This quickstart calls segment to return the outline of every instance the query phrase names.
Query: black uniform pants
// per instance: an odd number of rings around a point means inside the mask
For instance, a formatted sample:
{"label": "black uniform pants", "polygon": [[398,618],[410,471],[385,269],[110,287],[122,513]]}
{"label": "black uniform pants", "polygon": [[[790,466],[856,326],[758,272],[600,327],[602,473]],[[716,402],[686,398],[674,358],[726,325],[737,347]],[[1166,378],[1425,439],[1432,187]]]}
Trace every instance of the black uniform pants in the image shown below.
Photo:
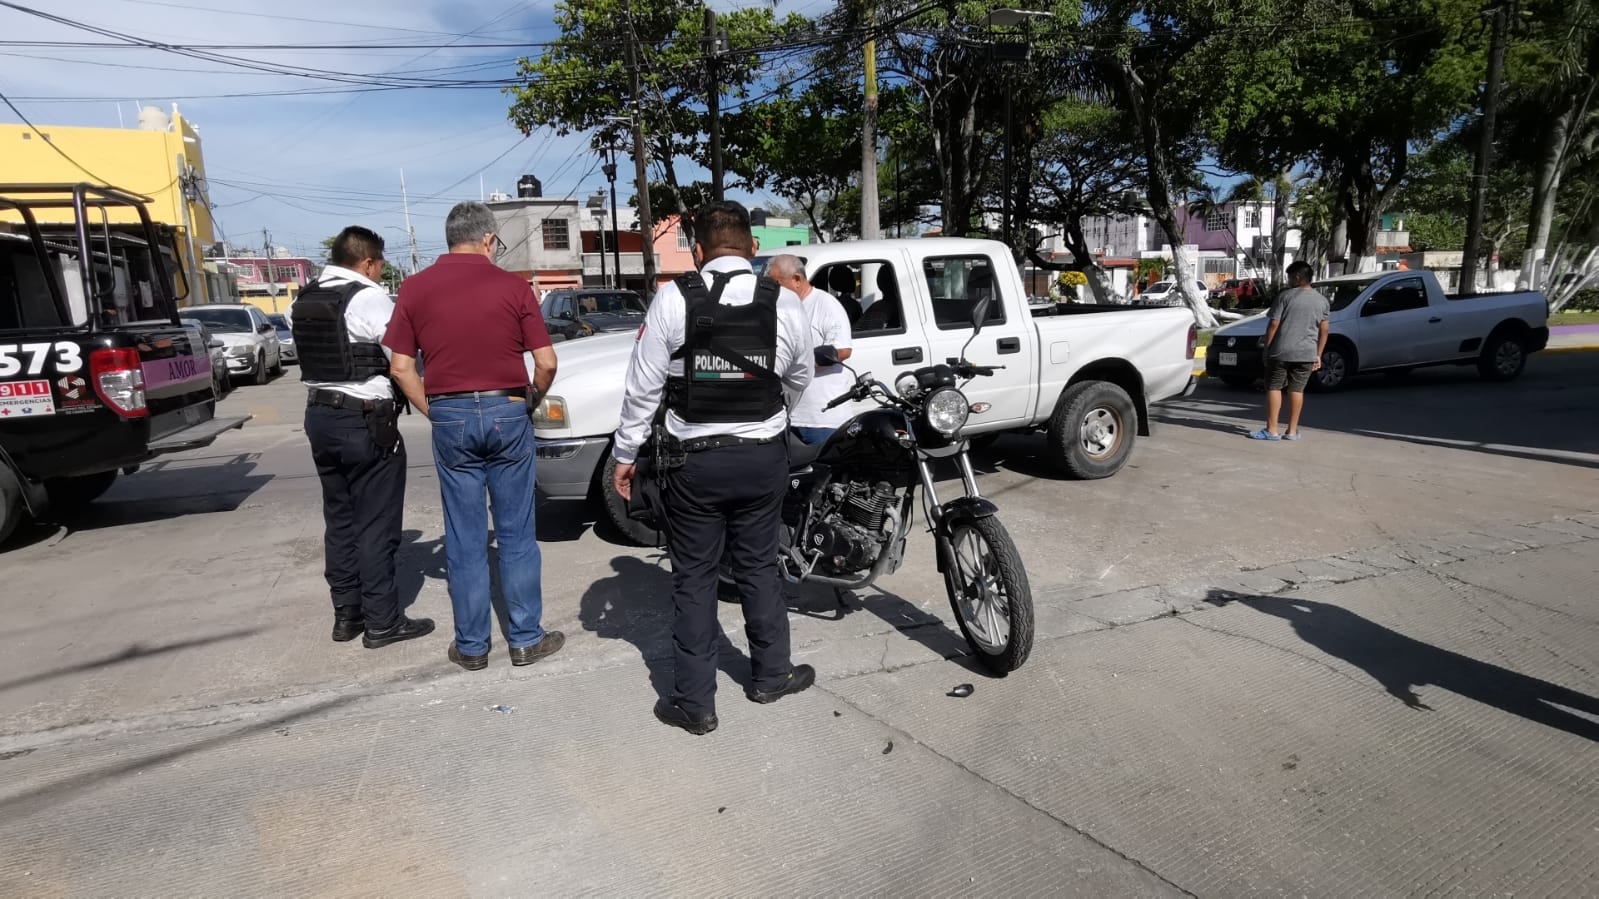
{"label": "black uniform pants", "polygon": [[672,702],[694,714],[714,713],[719,635],[717,590],[718,568],[726,549],[742,602],[751,654],[754,687],[760,691],[781,687],[791,670],[789,625],[777,567],[778,530],[788,473],[786,447],[780,443],[729,447],[688,454],[684,465],[666,474],[663,490],[669,550],[674,570],[673,580],[675,669]]}
{"label": "black uniform pants", "polygon": [[387,456],[379,451],[367,426],[368,412],[313,404],[306,406],[305,427],[322,488],[325,529],[325,575],[335,607],[360,607],[368,630],[384,629],[395,624],[400,613],[395,573],[395,557],[400,541],[406,470],[406,458],[403,441]]}

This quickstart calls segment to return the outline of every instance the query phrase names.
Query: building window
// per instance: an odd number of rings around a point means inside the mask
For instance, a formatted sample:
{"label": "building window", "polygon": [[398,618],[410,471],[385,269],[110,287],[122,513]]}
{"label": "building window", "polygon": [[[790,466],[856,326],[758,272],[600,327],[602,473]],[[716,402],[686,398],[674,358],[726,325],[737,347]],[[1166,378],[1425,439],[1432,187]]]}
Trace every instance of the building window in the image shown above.
{"label": "building window", "polygon": [[692,248],[687,231],[680,225],[677,230],[677,248],[682,251],[687,251]]}
{"label": "building window", "polygon": [[567,220],[559,218],[552,218],[542,220],[541,230],[543,235],[543,247],[547,250],[569,250],[571,246],[569,226]]}
{"label": "building window", "polygon": [[1205,230],[1211,232],[1223,231],[1228,230],[1228,210],[1223,208],[1208,210],[1205,222]]}
{"label": "building window", "polygon": [[1261,210],[1257,207],[1247,207],[1244,212],[1244,227],[1249,228],[1257,228],[1261,227]]}
{"label": "building window", "polygon": [[1234,275],[1236,271],[1236,261],[1228,258],[1208,258],[1203,260],[1203,274],[1217,274]]}
{"label": "building window", "polygon": [[298,282],[300,274],[299,266],[271,266],[271,280],[275,282]]}

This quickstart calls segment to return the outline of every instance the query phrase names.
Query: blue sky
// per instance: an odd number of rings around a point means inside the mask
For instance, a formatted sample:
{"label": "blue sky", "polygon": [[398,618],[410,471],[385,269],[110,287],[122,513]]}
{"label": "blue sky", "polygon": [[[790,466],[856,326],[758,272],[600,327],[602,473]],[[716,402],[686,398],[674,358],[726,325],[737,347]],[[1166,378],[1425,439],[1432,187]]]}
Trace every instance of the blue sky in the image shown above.
{"label": "blue sky", "polygon": [[[525,137],[506,119],[508,100],[497,87],[235,97],[217,95],[320,91],[340,87],[325,81],[258,72],[152,49],[91,49],[1,46],[0,88],[35,125],[132,127],[138,105],[177,106],[200,130],[216,215],[232,244],[259,247],[265,227],[275,243],[318,259],[321,239],[354,222],[376,228],[388,239],[390,259],[405,258],[400,173],[403,168],[423,264],[442,251],[443,217],[453,203],[478,197],[481,188],[514,192],[516,179],[527,171],[541,178],[546,196],[586,196],[606,183],[584,135],[561,138],[545,128]],[[510,78],[518,55],[537,55],[537,50],[462,47],[474,43],[536,43],[557,37],[551,1],[453,0],[446,2],[259,0],[17,0],[24,5],[129,35],[170,44],[373,44],[356,50],[217,50],[221,54],[283,65],[362,74],[405,72],[440,78]],[[0,7],[0,39],[7,41],[103,41],[107,38]],[[619,159],[618,199],[631,196],[631,159]],[[817,0],[786,0],[780,10],[814,13],[827,6]],[[719,10],[752,4],[718,1]],[[384,44],[428,45],[409,49],[375,46]],[[0,121],[18,120],[0,105]]]}

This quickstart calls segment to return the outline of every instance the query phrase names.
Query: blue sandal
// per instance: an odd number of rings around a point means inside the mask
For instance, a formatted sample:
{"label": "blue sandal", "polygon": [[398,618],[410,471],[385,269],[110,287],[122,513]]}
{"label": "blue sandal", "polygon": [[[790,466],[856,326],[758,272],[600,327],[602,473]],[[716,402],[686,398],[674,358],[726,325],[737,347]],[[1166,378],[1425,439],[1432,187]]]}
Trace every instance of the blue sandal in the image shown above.
{"label": "blue sandal", "polygon": [[1276,441],[1283,439],[1281,435],[1277,434],[1273,434],[1264,429],[1260,429],[1248,434],[1251,439],[1259,440]]}

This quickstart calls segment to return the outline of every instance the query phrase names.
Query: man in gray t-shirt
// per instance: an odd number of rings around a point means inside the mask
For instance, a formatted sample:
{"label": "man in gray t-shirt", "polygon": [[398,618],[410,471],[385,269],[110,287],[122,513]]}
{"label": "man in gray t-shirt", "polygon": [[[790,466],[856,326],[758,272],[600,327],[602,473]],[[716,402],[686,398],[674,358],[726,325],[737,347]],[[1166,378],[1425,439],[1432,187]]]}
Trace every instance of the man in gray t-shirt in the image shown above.
{"label": "man in gray t-shirt", "polygon": [[[1297,261],[1286,269],[1291,287],[1275,297],[1268,314],[1269,323],[1265,338],[1267,405],[1266,427],[1249,434],[1250,438],[1264,440],[1299,440],[1299,420],[1303,405],[1303,395],[1311,373],[1319,369],[1321,356],[1328,338],[1330,305],[1326,297],[1310,287],[1312,268],[1304,261]],[[1288,394],[1289,420],[1287,433],[1279,433],[1278,426],[1285,389]]]}

